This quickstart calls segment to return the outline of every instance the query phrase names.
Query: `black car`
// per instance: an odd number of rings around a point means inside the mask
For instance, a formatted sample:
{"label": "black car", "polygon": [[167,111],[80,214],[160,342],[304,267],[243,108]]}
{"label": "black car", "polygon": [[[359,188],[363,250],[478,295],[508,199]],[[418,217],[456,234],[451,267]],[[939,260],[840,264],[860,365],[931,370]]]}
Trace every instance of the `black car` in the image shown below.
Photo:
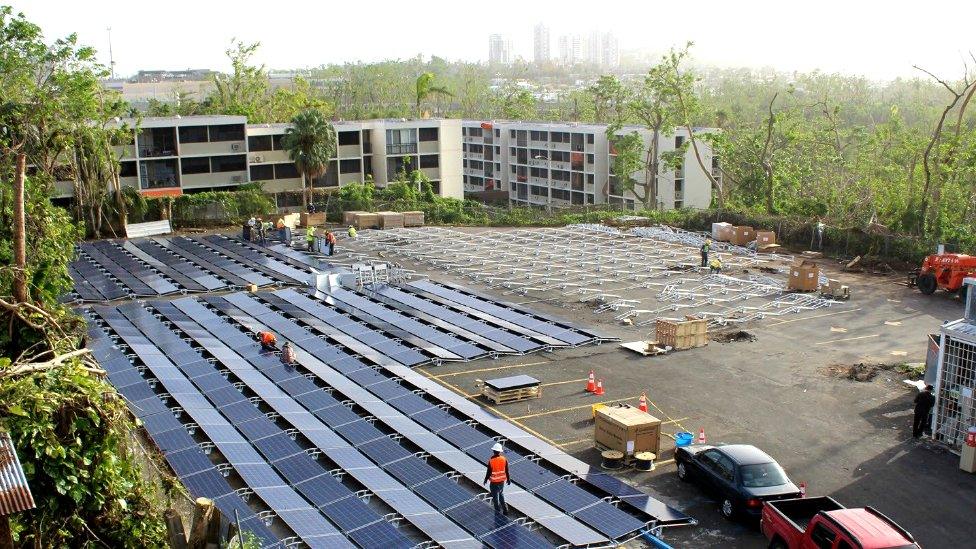
{"label": "black car", "polygon": [[781,467],[768,455],[754,446],[738,444],[716,446],[695,444],[676,449],[675,456],[678,478],[687,482],[695,480],[706,490],[714,494],[721,504],[721,511],[724,517],[731,520],[740,517],[755,519],[760,517],[764,501],[800,497],[800,490],[789,479]]}

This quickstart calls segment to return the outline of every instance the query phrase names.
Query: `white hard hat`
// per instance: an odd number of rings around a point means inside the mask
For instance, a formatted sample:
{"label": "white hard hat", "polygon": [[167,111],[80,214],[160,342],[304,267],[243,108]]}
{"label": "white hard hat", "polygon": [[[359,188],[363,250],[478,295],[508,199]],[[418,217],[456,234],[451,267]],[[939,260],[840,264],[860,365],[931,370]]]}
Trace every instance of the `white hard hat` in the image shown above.
{"label": "white hard hat", "polygon": [[503,452],[503,447],[501,443],[497,443],[492,447],[492,451],[497,452]]}

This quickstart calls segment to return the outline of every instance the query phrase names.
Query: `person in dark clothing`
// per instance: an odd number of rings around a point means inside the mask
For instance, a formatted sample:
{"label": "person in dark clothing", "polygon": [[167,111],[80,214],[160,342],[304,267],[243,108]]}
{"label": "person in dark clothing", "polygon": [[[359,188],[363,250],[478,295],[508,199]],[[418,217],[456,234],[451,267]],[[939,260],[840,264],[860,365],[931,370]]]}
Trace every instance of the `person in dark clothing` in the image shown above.
{"label": "person in dark clothing", "polygon": [[708,258],[711,246],[711,240],[707,238],[700,248],[701,260],[701,267],[707,267],[709,264]]}
{"label": "person in dark clothing", "polygon": [[934,388],[932,385],[927,385],[924,390],[919,393],[914,400],[915,406],[914,410],[913,431],[913,438],[919,438],[923,433],[925,428],[929,423],[929,414],[935,403]]}
{"label": "person in dark clothing", "polygon": [[492,448],[493,454],[489,460],[486,475],[483,482],[489,484],[490,493],[493,506],[496,513],[503,514],[507,514],[508,509],[504,499],[503,491],[505,484],[511,484],[507,458],[502,455],[503,447],[500,443],[496,443]]}

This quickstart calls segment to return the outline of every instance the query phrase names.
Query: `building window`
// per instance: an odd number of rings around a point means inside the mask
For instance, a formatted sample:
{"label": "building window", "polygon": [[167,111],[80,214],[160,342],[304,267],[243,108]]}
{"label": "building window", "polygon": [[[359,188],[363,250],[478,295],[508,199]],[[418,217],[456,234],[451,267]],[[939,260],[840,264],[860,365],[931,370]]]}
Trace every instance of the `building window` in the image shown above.
{"label": "building window", "polygon": [[591,153],[586,155],[587,157],[587,164],[589,165],[593,165],[595,160],[594,156],[595,155]]}
{"label": "building window", "polygon": [[262,181],[274,179],[274,166],[270,164],[265,165],[254,165],[250,166],[250,181]]}
{"label": "building window", "polygon": [[273,139],[271,135],[267,135],[263,136],[248,136],[248,148],[250,152],[265,151],[269,151],[273,150]]}
{"label": "building window", "polygon": [[197,174],[210,173],[210,159],[206,157],[200,157],[196,158],[181,158],[181,174]]}
{"label": "building window", "polygon": [[592,174],[587,174],[587,183],[591,185],[594,183],[594,174],[590,173]]}
{"label": "building window", "polygon": [[211,157],[212,171],[216,173],[217,172],[246,171],[246,157],[243,155],[231,155],[229,156],[223,156]]}
{"label": "building window", "polygon": [[417,129],[386,129],[387,147],[387,154],[409,154],[416,153],[417,149]]}
{"label": "building window", "polygon": [[[436,141],[439,139],[439,132],[438,128],[434,127],[435,128],[419,128],[419,141],[423,142],[427,142]],[[480,127],[479,132],[480,134]]]}
{"label": "building window", "polygon": [[372,156],[365,156],[363,159],[363,174],[364,178],[369,175],[370,177],[373,173],[372,162]]}
{"label": "building window", "polygon": [[203,143],[208,142],[208,134],[206,126],[187,126],[179,128],[179,139],[181,143]]}
{"label": "building window", "polygon": [[439,155],[434,154],[432,155],[421,155],[419,158],[419,164],[420,168],[439,168]]}
{"label": "building window", "polygon": [[360,133],[357,131],[340,131],[337,138],[339,146],[358,145],[359,143],[359,137]]}
{"label": "building window", "polygon": [[288,163],[274,164],[274,171],[275,179],[291,179],[300,177],[297,169],[294,163]]}
{"label": "building window", "polygon": [[283,134],[276,134],[272,136],[272,142],[273,150],[283,150],[282,142]]}
{"label": "building window", "polygon": [[371,154],[372,150],[371,145],[371,138],[369,130],[362,130],[361,134],[362,142],[363,154]]}
{"label": "building window", "polygon": [[136,162],[132,161],[127,162],[120,162],[120,166],[119,177],[137,177],[137,167]]}
{"label": "building window", "polygon": [[431,181],[430,183],[434,194],[439,195],[441,194],[441,185],[440,181]]}
{"label": "building window", "polygon": [[590,144],[594,144],[594,135],[592,134],[587,134],[587,143]]}
{"label": "building window", "polygon": [[211,142],[235,141],[243,141],[245,138],[244,126],[239,124],[232,124],[228,125],[218,125],[209,127],[210,139]]}
{"label": "building window", "polygon": [[684,136],[676,136],[675,139],[675,150],[680,149],[683,145],[685,140]]}
{"label": "building window", "polygon": [[361,173],[361,163],[360,159],[356,158],[357,159],[344,159],[339,162],[339,172],[343,174],[350,173]]}

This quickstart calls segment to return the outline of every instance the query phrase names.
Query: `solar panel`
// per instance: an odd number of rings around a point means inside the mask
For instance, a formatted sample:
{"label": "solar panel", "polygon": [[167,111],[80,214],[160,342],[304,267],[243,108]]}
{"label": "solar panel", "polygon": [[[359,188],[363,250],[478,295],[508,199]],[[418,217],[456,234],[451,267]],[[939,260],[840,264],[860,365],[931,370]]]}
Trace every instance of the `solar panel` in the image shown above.
{"label": "solar panel", "polygon": [[408,488],[410,488],[439,476],[441,473],[418,458],[411,457],[388,464],[385,468],[389,473],[399,480]]}
{"label": "solar panel", "polygon": [[413,455],[411,453],[388,437],[383,437],[359,446],[359,449],[379,465],[383,465]]}
{"label": "solar panel", "polygon": [[636,532],[645,527],[645,523],[603,501],[575,512],[573,515],[609,537],[615,539]]}
{"label": "solar panel", "polygon": [[407,549],[415,546],[416,544],[398,531],[392,525],[385,521],[376,522],[349,533],[349,537],[363,547],[391,547],[403,549]]}
{"label": "solar panel", "polygon": [[494,512],[490,505],[479,500],[473,500],[444,511],[446,514],[467,530],[479,538],[491,532],[512,524],[511,520],[504,515]]}
{"label": "solar panel", "polygon": [[538,495],[564,511],[571,513],[583,508],[597,503],[601,500],[595,496],[564,480],[560,480],[532,491]]}
{"label": "solar panel", "polygon": [[528,549],[541,549],[554,547],[554,545],[535,533],[513,524],[501,528],[483,536],[480,538],[487,546],[498,549],[507,549],[511,548]]}
{"label": "solar panel", "polygon": [[473,499],[474,495],[462,487],[455,481],[445,476],[441,476],[413,487],[413,491],[428,501],[435,503],[437,507],[443,509],[452,507]]}

